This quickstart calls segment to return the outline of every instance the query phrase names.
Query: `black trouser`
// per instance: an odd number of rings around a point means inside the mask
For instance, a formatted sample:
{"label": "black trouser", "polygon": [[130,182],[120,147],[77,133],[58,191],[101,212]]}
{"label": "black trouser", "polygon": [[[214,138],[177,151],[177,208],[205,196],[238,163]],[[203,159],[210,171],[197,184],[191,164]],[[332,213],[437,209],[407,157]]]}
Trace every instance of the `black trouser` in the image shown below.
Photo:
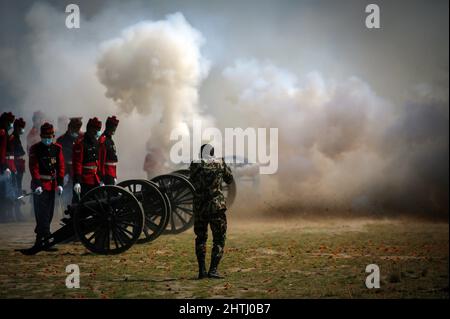
{"label": "black trouser", "polygon": [[7,194],[6,187],[7,189],[6,181],[6,177],[4,174],[0,173],[0,222],[4,222],[6,221],[7,211]]}
{"label": "black trouser", "polygon": [[76,196],[73,191],[73,182],[71,178],[69,178],[69,180],[65,186],[63,188],[62,200],[63,202],[63,209],[64,209],[73,202],[73,196]]}
{"label": "black trouser", "polygon": [[105,175],[103,179],[104,184],[107,185],[115,185],[114,177],[113,177],[109,175]]}
{"label": "black trouser", "polygon": [[12,220],[13,216],[12,217],[14,207],[13,207],[15,196],[15,190],[13,186],[13,181],[12,177],[14,174],[11,175],[11,177],[7,177],[3,171],[0,175],[0,222],[8,222]]}
{"label": "black trouser", "polygon": [[[15,196],[16,198],[22,195],[23,190],[22,185],[23,176],[23,172],[17,172],[17,173],[13,175],[13,183],[15,190]],[[16,221],[19,221],[23,219],[21,208],[23,202],[15,200],[14,205],[14,209],[15,217]]]}
{"label": "black trouser", "polygon": [[55,191],[50,191],[44,190],[41,195],[33,195],[34,210],[35,214],[36,222],[35,234],[40,238],[48,236],[51,234],[50,229],[50,225],[53,217],[55,202]]}
{"label": "black trouser", "polygon": [[208,223],[211,229],[213,237],[213,247],[211,252],[211,256],[212,260],[219,262],[222,256],[226,238],[227,222],[226,215],[225,211],[212,215],[207,218],[194,218],[194,232],[196,236],[195,243],[195,247],[196,253],[198,260],[204,260],[206,253],[206,244],[208,236]]}

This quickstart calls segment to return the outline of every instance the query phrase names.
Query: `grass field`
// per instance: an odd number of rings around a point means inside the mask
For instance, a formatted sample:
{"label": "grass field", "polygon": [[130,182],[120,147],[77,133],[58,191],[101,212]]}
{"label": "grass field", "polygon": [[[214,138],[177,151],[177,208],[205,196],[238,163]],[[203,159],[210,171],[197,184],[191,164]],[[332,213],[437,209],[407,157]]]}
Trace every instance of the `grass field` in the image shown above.
{"label": "grass field", "polygon": [[[268,221],[264,222],[248,221],[230,221],[226,252],[220,269],[227,278],[223,280],[195,280],[197,268],[193,248],[193,230],[179,235],[163,236],[150,244],[136,245],[124,254],[113,256],[100,256],[91,254],[79,244],[59,245],[59,252],[41,253],[35,256],[22,256],[13,249],[31,245],[33,224],[0,224],[0,298],[7,298],[343,298],[449,298],[448,284],[449,256],[449,223],[424,223],[411,221],[367,220],[347,220],[327,219],[322,221],[302,220]],[[81,272],[81,289],[68,289],[65,285],[65,267],[69,264],[78,264]],[[367,289],[365,285],[366,265],[376,263],[381,270],[381,289]]]}

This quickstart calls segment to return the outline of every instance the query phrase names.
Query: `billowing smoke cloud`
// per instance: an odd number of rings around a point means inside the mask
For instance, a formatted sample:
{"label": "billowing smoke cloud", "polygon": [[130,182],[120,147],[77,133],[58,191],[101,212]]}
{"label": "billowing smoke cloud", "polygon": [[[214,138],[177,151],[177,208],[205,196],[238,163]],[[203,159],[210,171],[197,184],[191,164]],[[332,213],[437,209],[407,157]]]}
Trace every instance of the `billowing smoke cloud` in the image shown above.
{"label": "billowing smoke cloud", "polygon": [[426,211],[445,215],[448,211],[448,101],[436,100],[432,95],[416,97],[415,102],[398,107],[377,95],[366,82],[354,77],[338,82],[327,80],[318,72],[310,73],[301,78],[270,63],[263,63],[253,60],[242,60],[223,70],[223,76],[228,82],[228,99],[233,106],[235,112],[244,113],[248,126],[279,127],[279,172],[275,177],[277,181],[276,187],[279,191],[273,200],[282,205],[287,203],[325,209],[367,211],[385,213],[389,211],[422,213]]}
{"label": "billowing smoke cloud", "polygon": [[[168,9],[147,1],[123,2],[106,2],[97,6],[95,13],[86,13],[87,1],[81,1],[82,11],[81,30],[70,30],[64,27],[64,11],[43,2],[33,4],[22,18],[23,34],[11,36],[13,45],[0,43],[0,92],[11,92],[14,112],[30,121],[32,112],[41,109],[55,120],[60,115],[104,118],[114,113],[122,120],[115,138],[119,152],[119,180],[145,177],[142,167],[147,145],[160,147],[167,153],[169,131],[183,123],[191,123],[192,118],[199,117],[219,127],[279,127],[279,170],[276,175],[261,177],[261,194],[254,197],[257,202],[269,205],[271,213],[278,214],[283,208],[295,214],[303,209],[313,213],[320,210],[329,211],[416,213],[448,216],[449,115],[448,110],[448,19],[444,29],[434,15],[448,10],[434,9],[433,14],[424,16],[428,10],[418,10],[430,23],[417,26],[414,18],[408,17],[392,32],[368,34],[360,25],[362,13],[354,11],[349,20],[359,24],[341,24],[346,18],[327,15],[329,4],[320,4],[312,10],[291,9],[291,2],[283,2],[283,23],[275,17],[272,5],[261,8],[259,2],[245,5],[248,10],[222,4],[210,5],[217,10],[210,16],[207,5],[185,4],[190,10],[180,10],[181,2],[173,5],[169,12],[185,12],[187,19],[181,14],[166,15]],[[427,61],[430,52],[437,52],[436,59]],[[402,45],[394,48],[389,43],[402,40]],[[270,58],[277,63],[260,62],[265,58]],[[249,196],[243,196],[246,206],[250,204]],[[448,8],[448,3],[443,1],[440,5]],[[421,6],[431,8],[426,1]],[[255,59],[239,60],[243,56]],[[410,68],[420,63],[421,68]],[[297,19],[300,13],[306,19]]]}
{"label": "billowing smoke cloud", "polygon": [[102,52],[97,67],[99,80],[106,88],[106,96],[113,99],[124,113],[130,113],[135,110],[140,114],[146,115],[151,114],[153,118],[159,119],[151,127],[151,141],[152,145],[158,145],[168,152],[170,143],[169,137],[172,130],[183,124],[191,123],[194,117],[199,116],[198,103],[198,91],[200,83],[207,75],[209,67],[208,61],[201,55],[200,48],[204,41],[201,34],[189,25],[181,13],[168,16],[166,20],[154,22],[142,22],[128,28],[121,33],[120,37],[109,41],[103,45]]}

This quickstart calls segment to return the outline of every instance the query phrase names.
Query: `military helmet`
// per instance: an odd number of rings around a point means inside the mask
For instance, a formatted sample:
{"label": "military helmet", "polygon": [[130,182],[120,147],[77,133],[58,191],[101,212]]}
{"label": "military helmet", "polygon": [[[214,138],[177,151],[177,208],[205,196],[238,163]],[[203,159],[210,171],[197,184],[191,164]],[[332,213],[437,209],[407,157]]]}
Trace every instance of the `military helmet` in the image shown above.
{"label": "military helmet", "polygon": [[45,122],[40,128],[40,136],[45,138],[54,137],[55,133],[55,131],[53,125],[47,122]]}
{"label": "military helmet", "polygon": [[119,120],[115,117],[117,116],[110,116],[112,117],[108,117],[106,121],[106,129],[116,129],[119,123]]}
{"label": "military helmet", "polygon": [[0,116],[0,120],[1,122],[5,121],[7,123],[13,123],[15,119],[15,117],[12,112],[5,112]]}
{"label": "military helmet", "polygon": [[102,124],[102,122],[96,117],[90,119],[89,120],[87,124],[87,129],[95,129],[97,131],[101,130]]}
{"label": "military helmet", "polygon": [[81,129],[82,125],[82,117],[72,117],[69,122],[68,127],[69,128],[73,129],[75,131],[79,131]]}
{"label": "military helmet", "polygon": [[21,129],[25,128],[26,122],[22,119],[24,118],[19,118],[14,121],[14,129]]}

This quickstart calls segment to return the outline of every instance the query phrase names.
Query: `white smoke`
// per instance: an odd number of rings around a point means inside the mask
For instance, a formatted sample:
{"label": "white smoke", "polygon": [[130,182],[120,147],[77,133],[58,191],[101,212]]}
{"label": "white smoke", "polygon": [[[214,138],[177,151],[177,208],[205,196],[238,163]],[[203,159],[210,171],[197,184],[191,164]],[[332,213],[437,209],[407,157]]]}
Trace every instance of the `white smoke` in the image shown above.
{"label": "white smoke", "polygon": [[448,162],[448,115],[448,102],[425,99],[410,106],[397,106],[377,95],[366,82],[354,77],[339,82],[328,80],[317,71],[299,77],[270,63],[253,60],[239,60],[232,66],[225,69],[223,75],[227,82],[227,98],[233,111],[243,114],[248,126],[279,127],[279,173],[275,176],[277,185],[271,184],[270,193],[275,186],[278,192],[274,199],[279,205],[296,198],[301,205],[307,205],[345,210],[362,209],[383,213],[382,209],[424,209],[442,213],[449,207],[445,205],[445,192],[438,189],[448,189],[448,167],[445,163],[446,157]]}
{"label": "white smoke", "polygon": [[[217,21],[208,19],[201,6],[188,16],[196,29],[179,13],[162,18],[148,19],[162,16],[119,2],[100,8],[99,12],[89,17],[82,13],[81,30],[70,30],[64,27],[64,11],[47,4],[36,2],[25,15],[26,34],[19,39],[21,47],[0,47],[0,77],[19,102],[11,109],[30,124],[33,111],[40,109],[55,119],[61,115],[89,117],[97,116],[104,121],[108,115],[119,115],[120,124],[115,138],[119,154],[119,180],[144,177],[142,166],[147,146],[156,146],[168,153],[169,132],[181,125],[188,131],[193,117],[210,123],[213,116],[217,127],[279,127],[279,173],[261,181],[277,203],[283,204],[295,199],[294,213],[307,202],[313,208],[383,208],[403,211],[438,212],[448,216],[448,62],[437,73],[430,68],[415,92],[407,92],[405,100],[402,90],[417,78],[389,77],[377,68],[395,65],[399,62],[395,55],[393,64],[383,58],[368,69],[375,75],[368,81],[367,73],[362,77],[333,77],[322,72],[303,72],[307,66],[314,65],[323,70],[339,65],[344,74],[363,74],[361,65],[352,61],[340,64],[333,59],[324,64],[317,63],[322,58],[302,60],[316,54],[316,48],[333,53],[333,47],[320,40],[313,47],[301,40],[297,46],[290,28],[285,30],[286,38],[272,37],[270,48],[242,30],[244,24],[237,23],[226,30],[213,27]],[[284,27],[269,23],[262,17],[255,24],[256,36],[266,39],[272,28],[279,30]],[[380,81],[397,93],[394,100],[384,99],[373,87],[380,87]],[[269,57],[284,64],[284,68],[254,59],[233,62],[238,56],[255,57]],[[344,48],[353,57],[359,55],[360,44]],[[309,27],[307,37],[316,38],[317,29]],[[209,50],[212,69],[203,52]],[[404,60],[402,70],[411,70]],[[256,199],[262,202],[266,197],[266,193]],[[205,40],[201,33],[209,35]]]}
{"label": "white smoke", "polygon": [[208,73],[209,63],[201,54],[200,49],[204,42],[203,36],[185,20],[181,13],[170,15],[164,20],[155,22],[147,21],[139,23],[124,30],[119,37],[106,42],[102,46],[102,51],[97,66],[97,72],[99,80],[106,88],[106,96],[114,100],[123,112],[130,113],[136,110],[139,114],[146,115],[150,114],[154,121],[149,127],[151,134],[151,144],[161,146],[167,153],[170,143],[169,137],[172,130],[188,123],[192,123],[193,118],[199,117],[198,96],[199,86]]}

